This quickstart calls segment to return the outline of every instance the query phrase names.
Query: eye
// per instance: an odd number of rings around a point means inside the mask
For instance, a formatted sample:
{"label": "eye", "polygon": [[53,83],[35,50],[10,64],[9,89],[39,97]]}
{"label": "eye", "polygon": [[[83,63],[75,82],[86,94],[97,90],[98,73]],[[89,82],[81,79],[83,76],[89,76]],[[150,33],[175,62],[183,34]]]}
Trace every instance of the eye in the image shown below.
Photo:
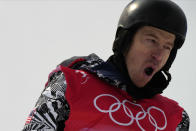
{"label": "eye", "polygon": [[172,49],[172,47],[166,45],[162,47],[165,49],[171,51]]}
{"label": "eye", "polygon": [[149,38],[148,37],[147,42],[148,42],[152,44],[156,44],[157,42],[155,39]]}

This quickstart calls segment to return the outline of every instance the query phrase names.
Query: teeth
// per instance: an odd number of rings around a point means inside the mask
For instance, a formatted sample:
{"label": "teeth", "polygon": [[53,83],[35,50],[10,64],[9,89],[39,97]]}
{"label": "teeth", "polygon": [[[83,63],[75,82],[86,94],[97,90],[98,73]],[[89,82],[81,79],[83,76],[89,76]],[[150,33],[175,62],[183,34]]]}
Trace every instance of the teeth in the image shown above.
{"label": "teeth", "polygon": [[153,69],[150,67],[145,69],[145,73],[149,76],[153,73]]}

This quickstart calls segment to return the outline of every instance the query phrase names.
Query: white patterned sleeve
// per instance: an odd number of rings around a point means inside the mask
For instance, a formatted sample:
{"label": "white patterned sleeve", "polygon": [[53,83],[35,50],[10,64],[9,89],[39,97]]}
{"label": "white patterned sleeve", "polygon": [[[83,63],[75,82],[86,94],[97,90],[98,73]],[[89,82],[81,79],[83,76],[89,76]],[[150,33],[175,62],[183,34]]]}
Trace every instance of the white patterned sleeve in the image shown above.
{"label": "white patterned sleeve", "polygon": [[190,121],[189,117],[186,111],[184,110],[182,113],[182,119],[178,126],[177,125],[176,131],[189,131],[189,127]]}
{"label": "white patterned sleeve", "polygon": [[49,78],[48,82],[46,86],[38,100],[36,104],[34,109],[31,112],[27,119],[24,128],[23,127],[22,131],[58,131],[63,130],[65,125],[64,124],[66,119],[68,119],[69,113],[70,111],[69,106],[65,98],[65,93],[67,85],[65,79],[63,72],[59,71],[52,73]]}

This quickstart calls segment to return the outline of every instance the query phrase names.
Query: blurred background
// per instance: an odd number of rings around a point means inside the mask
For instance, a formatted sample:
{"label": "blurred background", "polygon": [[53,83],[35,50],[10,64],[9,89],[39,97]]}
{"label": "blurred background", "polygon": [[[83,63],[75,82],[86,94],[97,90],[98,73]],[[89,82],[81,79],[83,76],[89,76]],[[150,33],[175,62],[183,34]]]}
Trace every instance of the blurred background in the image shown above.
{"label": "blurred background", "polygon": [[[80,56],[87,55],[91,53],[95,53],[105,60],[112,54],[112,46],[119,18],[121,13],[124,8],[131,0],[0,0],[0,82],[1,86],[0,99],[1,106],[0,111],[0,121],[1,125],[0,130],[9,131],[21,130],[29,113],[33,108],[47,80],[48,74],[62,61],[73,56]],[[172,0],[181,6],[187,16],[188,24],[188,31],[186,40],[183,47],[179,51],[177,57],[170,70],[173,80],[163,94],[168,97],[174,99],[179,102],[179,104],[185,108],[189,115],[191,120],[190,131],[196,131],[194,124],[196,121],[196,105],[194,101],[196,97],[195,93],[196,89],[196,59],[195,61],[196,53],[196,36],[196,0]]]}

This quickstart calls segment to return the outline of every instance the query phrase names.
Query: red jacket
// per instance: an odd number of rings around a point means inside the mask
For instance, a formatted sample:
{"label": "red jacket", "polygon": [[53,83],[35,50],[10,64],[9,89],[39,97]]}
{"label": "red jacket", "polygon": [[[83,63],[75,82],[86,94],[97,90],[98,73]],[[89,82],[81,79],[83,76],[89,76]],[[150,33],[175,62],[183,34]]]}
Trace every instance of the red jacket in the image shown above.
{"label": "red jacket", "polygon": [[133,100],[132,97],[133,92],[122,90],[130,89],[129,86],[124,83],[124,77],[120,76],[120,73],[111,64],[104,61],[94,54],[82,58],[74,57],[65,61],[52,72],[49,76],[49,78],[45,88],[37,102],[35,107],[27,118],[23,131],[30,131],[35,130],[48,131],[87,130],[93,131],[96,130],[102,131],[107,130],[128,130],[135,131],[141,130],[152,131],[157,130],[182,131],[188,131],[189,127],[189,118],[187,113],[174,101],[159,95],[159,93],[150,99],[145,99],[146,97],[141,99]]}
{"label": "red jacket", "polygon": [[65,131],[81,131],[85,130],[94,131],[120,131],[118,130],[129,131],[131,130],[136,131],[162,131],[160,130],[169,131],[174,131],[182,119],[182,113],[183,109],[174,101],[160,95],[157,95],[150,99],[145,99],[139,100],[135,102],[126,92],[120,89],[114,87],[99,79],[93,75],[87,72],[80,70],[74,70],[61,66],[61,70],[62,70],[66,77],[67,87],[65,96],[67,101],[69,101],[70,109],[71,109],[69,118],[65,124]]}

